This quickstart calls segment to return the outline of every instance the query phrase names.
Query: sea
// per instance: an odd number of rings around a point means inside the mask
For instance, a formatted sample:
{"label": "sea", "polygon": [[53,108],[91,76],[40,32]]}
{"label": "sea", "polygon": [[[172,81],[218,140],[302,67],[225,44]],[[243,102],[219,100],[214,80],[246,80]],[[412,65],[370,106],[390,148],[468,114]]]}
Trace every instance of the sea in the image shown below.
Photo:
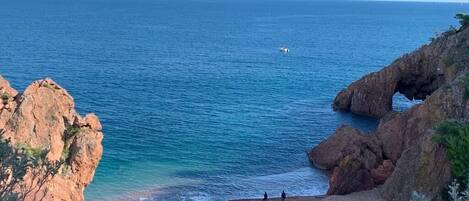
{"label": "sea", "polygon": [[[85,190],[86,200],[185,201],[219,201],[240,198],[262,197],[265,191],[271,196],[279,196],[284,189],[288,196],[325,194],[328,187],[327,173],[311,166],[305,153],[331,135],[339,125],[348,124],[369,132],[376,128],[378,120],[331,110],[331,104],[336,94],[353,81],[368,73],[379,70],[401,56],[429,43],[430,39],[458,23],[453,17],[457,12],[469,12],[469,4],[372,1],[256,0],[21,0],[10,1],[0,0],[0,73],[17,89],[22,91],[34,80],[50,77],[67,89],[74,98],[78,112],[83,114],[92,112],[98,115],[103,125],[104,139],[104,154],[92,182]],[[396,94],[393,108],[402,111],[419,102]],[[279,52],[280,47],[289,47],[289,53]]]}

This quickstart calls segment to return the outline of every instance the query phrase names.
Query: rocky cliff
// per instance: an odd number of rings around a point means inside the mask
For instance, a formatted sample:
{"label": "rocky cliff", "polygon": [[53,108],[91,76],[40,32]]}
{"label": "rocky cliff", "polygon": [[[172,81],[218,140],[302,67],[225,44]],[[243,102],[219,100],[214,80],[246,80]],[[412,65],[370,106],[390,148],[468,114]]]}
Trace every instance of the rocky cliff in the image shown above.
{"label": "rocky cliff", "polygon": [[84,200],[83,193],[84,189],[91,181],[102,154],[102,146],[101,142],[103,138],[100,121],[93,113],[82,117],[75,111],[73,98],[61,87],[50,79],[46,79],[33,82],[23,93],[19,93],[0,75],[0,94],[2,99],[0,105],[0,200]]}
{"label": "rocky cliff", "polygon": [[[310,160],[316,167],[331,171],[330,186],[327,195],[347,195],[345,196],[329,196],[323,200],[367,200],[362,197],[375,197],[370,200],[386,200],[409,201],[412,191],[422,192],[433,200],[441,200],[441,192],[451,178],[451,168],[446,153],[445,147],[432,140],[436,134],[434,130],[435,126],[445,120],[469,121],[469,27],[444,33],[430,44],[424,46],[412,53],[405,55],[380,71],[365,76],[352,84],[338,94],[333,103],[334,109],[349,111],[358,114],[381,118],[378,128],[369,134],[348,126],[341,126],[331,137],[312,149],[309,155]],[[392,112],[392,96],[398,92],[403,94],[410,99],[420,99],[424,101],[403,112]]]}

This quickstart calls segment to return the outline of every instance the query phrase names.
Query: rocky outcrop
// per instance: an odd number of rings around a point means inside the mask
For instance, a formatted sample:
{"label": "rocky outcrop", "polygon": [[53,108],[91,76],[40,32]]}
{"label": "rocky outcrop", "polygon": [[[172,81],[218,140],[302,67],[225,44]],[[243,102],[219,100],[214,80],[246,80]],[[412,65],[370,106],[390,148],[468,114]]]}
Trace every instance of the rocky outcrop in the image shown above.
{"label": "rocky outcrop", "polygon": [[349,86],[337,95],[333,103],[333,108],[336,110],[350,111],[357,114],[375,117],[382,117],[392,110],[392,98],[394,94],[398,92],[405,95],[410,100],[414,99],[423,100],[440,87],[452,81],[462,73],[469,69],[469,59],[467,50],[469,49],[469,28],[464,29],[448,31],[428,45],[425,45],[413,53],[405,55],[398,59],[390,65],[378,72],[372,73],[365,76],[359,80],[354,82]]}
{"label": "rocky outcrop", "polygon": [[[368,192],[374,196],[379,195],[379,200],[408,201],[412,191],[419,191],[434,200],[441,200],[441,191],[448,183],[451,178],[451,169],[444,147],[432,140],[436,134],[433,129],[439,123],[448,119],[469,122],[469,51],[469,27],[461,30],[449,32],[413,53],[396,60],[393,64],[378,72],[370,74],[352,84],[346,89],[340,92],[336,98],[333,105],[335,109],[349,110],[355,113],[369,116],[382,117],[378,128],[369,134],[348,126],[341,126],[331,137],[312,149],[309,155],[310,161],[318,168],[331,171],[330,187],[327,195],[343,195],[361,191]],[[410,99],[421,99],[425,101],[403,112],[392,112],[392,97],[396,92],[400,92]],[[348,196],[331,196],[337,200],[355,200]],[[327,196],[328,200],[335,200]]]}
{"label": "rocky outcrop", "polygon": [[103,137],[101,125],[97,117],[92,113],[83,118],[75,110],[73,98],[61,87],[53,81],[49,79],[40,80],[32,83],[22,94],[11,88],[7,81],[0,77],[0,90],[4,95],[2,96],[3,104],[0,108],[1,149],[0,158],[0,200],[84,200],[83,193],[84,189],[91,181],[102,154],[102,141]]}
{"label": "rocky outcrop", "polygon": [[375,186],[370,170],[377,166],[380,161],[382,161],[382,150],[375,135],[368,135],[363,133],[357,129],[347,126],[342,126],[327,140],[322,143],[309,153],[309,158],[316,167],[327,170],[334,170],[330,179],[330,187],[327,194],[347,194],[359,190],[368,190]]}

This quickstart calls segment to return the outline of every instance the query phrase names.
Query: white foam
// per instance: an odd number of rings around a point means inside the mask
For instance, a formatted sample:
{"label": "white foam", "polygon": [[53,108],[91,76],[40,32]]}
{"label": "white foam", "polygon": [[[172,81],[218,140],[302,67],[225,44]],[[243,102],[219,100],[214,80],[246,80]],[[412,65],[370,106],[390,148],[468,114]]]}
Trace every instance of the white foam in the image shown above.
{"label": "white foam", "polygon": [[323,173],[318,170],[307,167],[288,172],[254,177],[245,179],[241,179],[233,185],[239,186],[243,189],[240,192],[233,196],[233,198],[248,198],[261,197],[264,191],[270,195],[279,196],[283,190],[289,195],[320,195],[325,194],[328,188],[328,177]]}

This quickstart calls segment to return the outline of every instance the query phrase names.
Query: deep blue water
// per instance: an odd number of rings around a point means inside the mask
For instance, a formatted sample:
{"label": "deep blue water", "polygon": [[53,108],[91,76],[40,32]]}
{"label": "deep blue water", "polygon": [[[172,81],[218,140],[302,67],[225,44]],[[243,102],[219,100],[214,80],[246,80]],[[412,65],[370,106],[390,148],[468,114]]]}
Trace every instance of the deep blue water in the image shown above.
{"label": "deep blue water", "polygon": [[[311,168],[304,152],[327,137],[339,124],[347,123],[369,131],[377,125],[375,120],[332,111],[330,105],[336,93],[352,81],[369,72],[378,70],[395,58],[428,42],[431,35],[458,23],[451,18],[456,12],[469,11],[468,4],[370,2],[263,0],[224,0],[174,0],[85,0],[21,1],[2,1],[0,8],[0,73],[12,82],[13,86],[22,90],[33,80],[50,76],[74,95],[79,112],[96,112],[104,125],[104,155],[93,182],[86,190],[86,200],[144,199],[155,200],[225,200],[231,198],[259,196],[265,191],[276,195],[285,189],[289,195],[312,195],[325,193],[327,187],[327,176],[322,172]],[[395,107],[402,110],[412,104],[397,96]],[[291,50],[290,54],[282,54],[277,49],[286,44]]]}

